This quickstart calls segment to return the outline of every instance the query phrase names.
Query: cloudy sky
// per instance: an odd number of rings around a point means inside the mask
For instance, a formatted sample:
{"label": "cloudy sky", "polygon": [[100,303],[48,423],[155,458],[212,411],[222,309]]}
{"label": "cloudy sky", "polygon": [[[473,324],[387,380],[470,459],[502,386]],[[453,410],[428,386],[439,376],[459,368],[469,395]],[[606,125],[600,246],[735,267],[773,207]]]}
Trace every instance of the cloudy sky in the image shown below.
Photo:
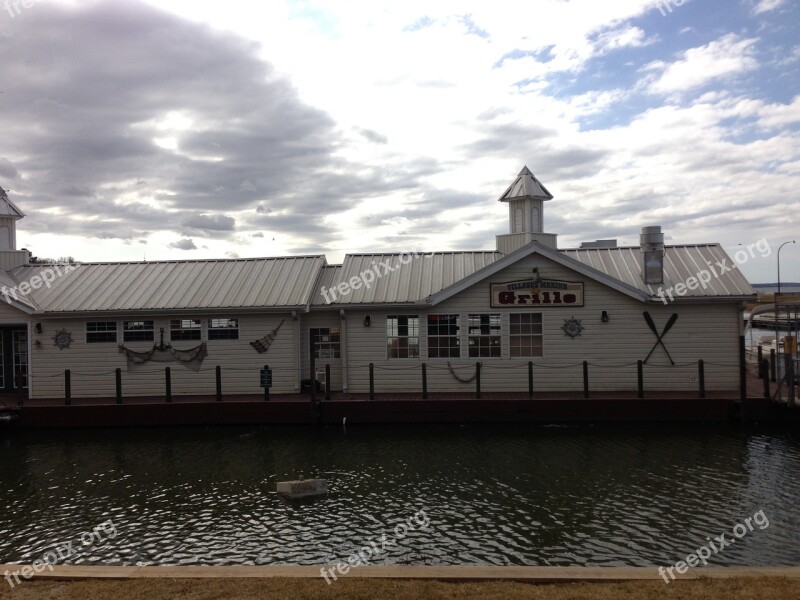
{"label": "cloudy sky", "polygon": [[[730,252],[766,237],[772,247],[800,236],[800,10],[796,0],[572,0],[391,2],[322,0],[253,2],[189,0],[42,2],[0,0],[0,184],[28,215],[20,224],[19,245],[47,257],[70,255],[81,261],[201,258],[323,253],[335,263],[348,251],[493,249],[495,234],[507,232],[507,209],[495,200],[526,163],[556,197],[545,207],[545,230],[558,234],[562,248],[604,237],[635,245],[641,226],[662,224],[669,243],[721,242]],[[775,253],[741,266],[754,282],[775,280]],[[782,250],[782,279],[800,281],[800,244]]]}

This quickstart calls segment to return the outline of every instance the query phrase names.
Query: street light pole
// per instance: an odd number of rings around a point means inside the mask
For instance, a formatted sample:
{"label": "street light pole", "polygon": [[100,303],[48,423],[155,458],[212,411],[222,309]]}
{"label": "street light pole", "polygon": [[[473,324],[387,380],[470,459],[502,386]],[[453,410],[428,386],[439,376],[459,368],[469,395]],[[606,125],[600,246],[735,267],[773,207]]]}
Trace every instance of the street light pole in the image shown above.
{"label": "street light pole", "polygon": [[794,240],[784,242],[780,245],[777,254],[777,268],[778,288],[777,293],[780,294],[781,292],[780,269],[780,252],[783,247],[789,243],[793,244],[797,243]]}

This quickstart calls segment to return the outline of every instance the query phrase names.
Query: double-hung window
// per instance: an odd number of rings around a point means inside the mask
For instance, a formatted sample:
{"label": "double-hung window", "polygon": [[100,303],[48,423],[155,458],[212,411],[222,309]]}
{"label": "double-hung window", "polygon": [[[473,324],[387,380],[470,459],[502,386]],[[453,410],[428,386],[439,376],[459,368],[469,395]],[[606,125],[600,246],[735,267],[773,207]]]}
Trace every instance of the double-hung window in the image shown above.
{"label": "double-hung window", "polygon": [[387,317],[387,346],[389,358],[419,358],[419,317],[416,315],[391,315]]}
{"label": "double-hung window", "polygon": [[469,357],[478,358],[497,358],[501,357],[501,317],[499,313],[493,314],[468,314],[468,337]]}
{"label": "double-hung window", "polygon": [[443,315],[428,315],[427,320],[428,330],[427,334],[428,348],[428,358],[456,358],[460,357],[459,320],[459,315],[455,314],[445,314]]}
{"label": "double-hung window", "polygon": [[103,321],[101,322],[87,322],[86,329],[86,343],[113,343],[117,342],[117,322],[113,321]]}
{"label": "double-hung window", "polygon": [[170,340],[174,341],[195,340],[201,340],[202,335],[200,319],[174,319],[170,321]]}
{"label": "double-hung window", "polygon": [[239,340],[239,322],[237,318],[210,318],[208,321],[208,340]]}
{"label": "double-hung window", "polygon": [[510,355],[512,358],[521,357],[543,357],[543,336],[542,313],[512,313],[510,316]]}
{"label": "double-hung window", "polygon": [[124,321],[123,334],[123,340],[126,342],[135,342],[154,341],[154,320],[132,320],[130,321]]}

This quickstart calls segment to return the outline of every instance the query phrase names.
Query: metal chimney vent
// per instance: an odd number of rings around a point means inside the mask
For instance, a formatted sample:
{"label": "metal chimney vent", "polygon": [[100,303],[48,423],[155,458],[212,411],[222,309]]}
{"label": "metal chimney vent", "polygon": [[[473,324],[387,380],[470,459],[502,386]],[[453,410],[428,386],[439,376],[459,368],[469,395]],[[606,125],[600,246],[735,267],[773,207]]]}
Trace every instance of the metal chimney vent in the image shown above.
{"label": "metal chimney vent", "polygon": [[664,241],[664,235],[661,231],[661,226],[651,226],[647,227],[643,227],[640,237],[640,245],[644,263],[643,274],[645,283],[650,284],[659,284],[663,283]]}

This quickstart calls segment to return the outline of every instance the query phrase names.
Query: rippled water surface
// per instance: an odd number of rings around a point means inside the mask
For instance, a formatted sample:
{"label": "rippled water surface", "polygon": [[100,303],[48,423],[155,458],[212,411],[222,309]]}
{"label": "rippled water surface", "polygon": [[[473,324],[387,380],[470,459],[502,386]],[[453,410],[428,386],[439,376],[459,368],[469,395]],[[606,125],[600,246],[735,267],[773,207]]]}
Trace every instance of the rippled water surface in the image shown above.
{"label": "rippled water surface", "polygon": [[[0,473],[0,562],[32,561],[59,546],[71,542],[75,553],[65,562],[116,564],[210,564],[325,563],[346,559],[353,551],[372,542],[383,549],[382,536],[388,541],[377,562],[411,564],[584,565],[642,566],[674,563],[718,535],[762,509],[770,526],[752,531],[713,557],[711,563],[729,565],[800,564],[800,435],[738,426],[629,426],[625,427],[453,426],[358,427],[318,429],[298,427],[96,430],[18,432],[0,431],[2,466]],[[286,504],[275,494],[275,482],[300,475],[328,478],[331,492],[324,498]],[[81,535],[111,518],[117,537],[83,545]],[[395,526],[411,517],[416,529],[397,539]],[[430,521],[423,530],[412,517]]]}

